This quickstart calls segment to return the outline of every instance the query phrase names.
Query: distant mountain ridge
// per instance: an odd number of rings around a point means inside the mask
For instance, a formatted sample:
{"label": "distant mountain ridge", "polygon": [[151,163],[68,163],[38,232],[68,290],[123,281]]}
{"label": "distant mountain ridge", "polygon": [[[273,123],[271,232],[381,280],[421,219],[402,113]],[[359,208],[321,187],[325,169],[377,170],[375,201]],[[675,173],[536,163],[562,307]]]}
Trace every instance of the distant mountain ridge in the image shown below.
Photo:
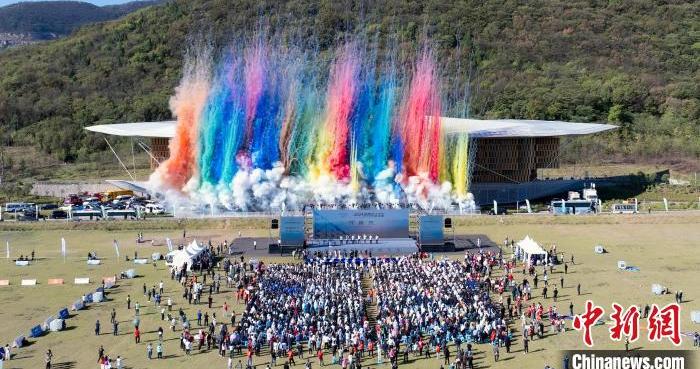
{"label": "distant mountain ridge", "polygon": [[22,2],[0,7],[0,48],[27,44],[39,41],[55,39],[69,34],[78,27],[86,24],[116,19],[141,8],[161,3],[164,0],[145,0],[131,2],[119,5],[99,6],[90,3],[78,1],[52,1]]}

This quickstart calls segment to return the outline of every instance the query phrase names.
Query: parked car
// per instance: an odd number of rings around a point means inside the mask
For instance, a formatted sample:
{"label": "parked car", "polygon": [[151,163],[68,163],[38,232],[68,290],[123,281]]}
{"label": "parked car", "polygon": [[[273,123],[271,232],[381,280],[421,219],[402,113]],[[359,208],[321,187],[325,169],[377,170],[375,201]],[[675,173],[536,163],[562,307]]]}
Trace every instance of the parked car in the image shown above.
{"label": "parked car", "polygon": [[162,205],[155,203],[149,203],[145,205],[145,210],[147,213],[156,214],[161,214],[165,213],[165,210]]}
{"label": "parked car", "polygon": [[[18,218],[18,220],[23,221],[33,221],[37,220],[37,215],[35,211],[24,211]],[[43,216],[38,217],[43,219]]]}
{"label": "parked car", "polygon": [[40,204],[40,209],[43,210],[53,210],[58,209],[58,205],[54,204],[42,204],[41,206]]}
{"label": "parked car", "polygon": [[68,218],[68,214],[66,211],[62,210],[53,210],[50,215],[50,219],[66,219]]}

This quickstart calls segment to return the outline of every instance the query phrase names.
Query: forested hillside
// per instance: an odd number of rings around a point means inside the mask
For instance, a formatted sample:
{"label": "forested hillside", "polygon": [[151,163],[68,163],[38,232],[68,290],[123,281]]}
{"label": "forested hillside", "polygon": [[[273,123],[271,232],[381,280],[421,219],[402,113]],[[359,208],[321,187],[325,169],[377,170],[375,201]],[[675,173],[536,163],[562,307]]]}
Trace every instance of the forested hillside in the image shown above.
{"label": "forested hillside", "polygon": [[77,27],[84,24],[114,19],[123,16],[146,6],[154,5],[160,2],[155,0],[136,1],[118,5],[100,7],[87,2],[77,1],[44,1],[22,2],[0,7],[0,32],[15,33],[54,33],[58,35],[67,35]]}
{"label": "forested hillside", "polygon": [[132,1],[124,4],[100,7],[90,3],[79,1],[42,1],[22,2],[0,7],[0,48],[11,46],[22,43],[53,39],[68,35],[79,26],[89,23],[101,22],[118,18],[144,7],[162,2],[161,0]]}
{"label": "forested hillside", "polygon": [[450,92],[450,86],[470,86],[469,110],[457,109],[448,113],[488,118],[522,118],[614,123],[623,127],[615,133],[565,142],[568,160],[633,160],[700,165],[700,3],[691,1],[612,0],[608,1],[412,0],[359,1],[307,0],[178,0],[137,12],[115,22],[86,26],[66,39],[0,52],[0,135],[3,145],[34,145],[64,161],[90,161],[95,153],[106,149],[95,135],[86,135],[81,127],[102,123],[169,119],[168,99],[180,76],[184,51],[192,39],[208,38],[216,48],[263,28],[278,41],[315,46],[322,55],[328,47],[352,35],[363,34],[379,43],[382,52],[388,47],[398,48],[398,54],[411,54],[426,40],[433,46],[441,65],[447,99],[467,94]]}

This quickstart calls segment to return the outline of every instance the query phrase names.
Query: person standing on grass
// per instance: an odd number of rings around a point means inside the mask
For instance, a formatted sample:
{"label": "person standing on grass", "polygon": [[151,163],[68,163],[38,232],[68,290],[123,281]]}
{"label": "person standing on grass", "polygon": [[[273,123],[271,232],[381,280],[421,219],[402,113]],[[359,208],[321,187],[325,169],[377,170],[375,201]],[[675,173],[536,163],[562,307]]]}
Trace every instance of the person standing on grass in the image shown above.
{"label": "person standing on grass", "polygon": [[115,320],[113,323],[113,335],[116,336],[118,335],[118,326],[119,322]]}
{"label": "person standing on grass", "polygon": [[577,286],[577,295],[581,295],[581,285],[580,282]]}
{"label": "person standing on grass", "polygon": [[52,366],[51,363],[53,355],[51,349],[48,349],[46,353],[45,354],[45,368],[47,369],[51,369]]}
{"label": "person standing on grass", "polygon": [[135,343],[138,344],[140,343],[140,331],[138,327],[135,327],[134,332]]}
{"label": "person standing on grass", "polygon": [[127,303],[127,310],[130,310],[131,308],[131,300],[130,295],[127,295],[126,301]]}
{"label": "person standing on grass", "polygon": [[121,356],[118,355],[116,359],[115,364],[117,368],[118,369],[123,369],[122,366],[122,360]]}
{"label": "person standing on grass", "polygon": [[523,335],[524,353],[528,353],[529,351],[529,340],[527,334],[525,334]]}
{"label": "person standing on grass", "polygon": [[95,335],[98,336],[100,335],[100,324],[99,320],[96,320],[95,327]]}
{"label": "person standing on grass", "polygon": [[151,360],[152,358],[153,348],[151,343],[148,343],[147,348],[147,356],[148,360]]}
{"label": "person standing on grass", "polygon": [[162,359],[163,357],[163,351],[162,342],[159,342],[156,347],[157,357],[158,359]]}

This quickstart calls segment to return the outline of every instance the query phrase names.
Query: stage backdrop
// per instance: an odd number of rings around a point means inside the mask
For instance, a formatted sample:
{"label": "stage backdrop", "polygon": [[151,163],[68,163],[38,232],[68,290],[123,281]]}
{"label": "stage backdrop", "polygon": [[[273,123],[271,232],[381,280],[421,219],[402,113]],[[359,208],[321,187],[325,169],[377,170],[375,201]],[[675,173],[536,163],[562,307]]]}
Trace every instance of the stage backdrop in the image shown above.
{"label": "stage backdrop", "polygon": [[305,222],[303,216],[282,216],[280,222],[280,238],[281,244],[287,246],[294,245],[299,246],[303,245],[305,236],[304,228]]}
{"label": "stage backdrop", "polygon": [[314,238],[338,238],[339,236],[368,234],[367,235],[377,235],[382,238],[405,238],[409,237],[409,213],[408,209],[363,209],[361,210],[314,210],[313,214],[314,234]]}
{"label": "stage backdrop", "polygon": [[445,243],[444,238],[444,218],[440,215],[424,215],[419,217],[419,233],[420,243],[423,245],[442,245]]}

